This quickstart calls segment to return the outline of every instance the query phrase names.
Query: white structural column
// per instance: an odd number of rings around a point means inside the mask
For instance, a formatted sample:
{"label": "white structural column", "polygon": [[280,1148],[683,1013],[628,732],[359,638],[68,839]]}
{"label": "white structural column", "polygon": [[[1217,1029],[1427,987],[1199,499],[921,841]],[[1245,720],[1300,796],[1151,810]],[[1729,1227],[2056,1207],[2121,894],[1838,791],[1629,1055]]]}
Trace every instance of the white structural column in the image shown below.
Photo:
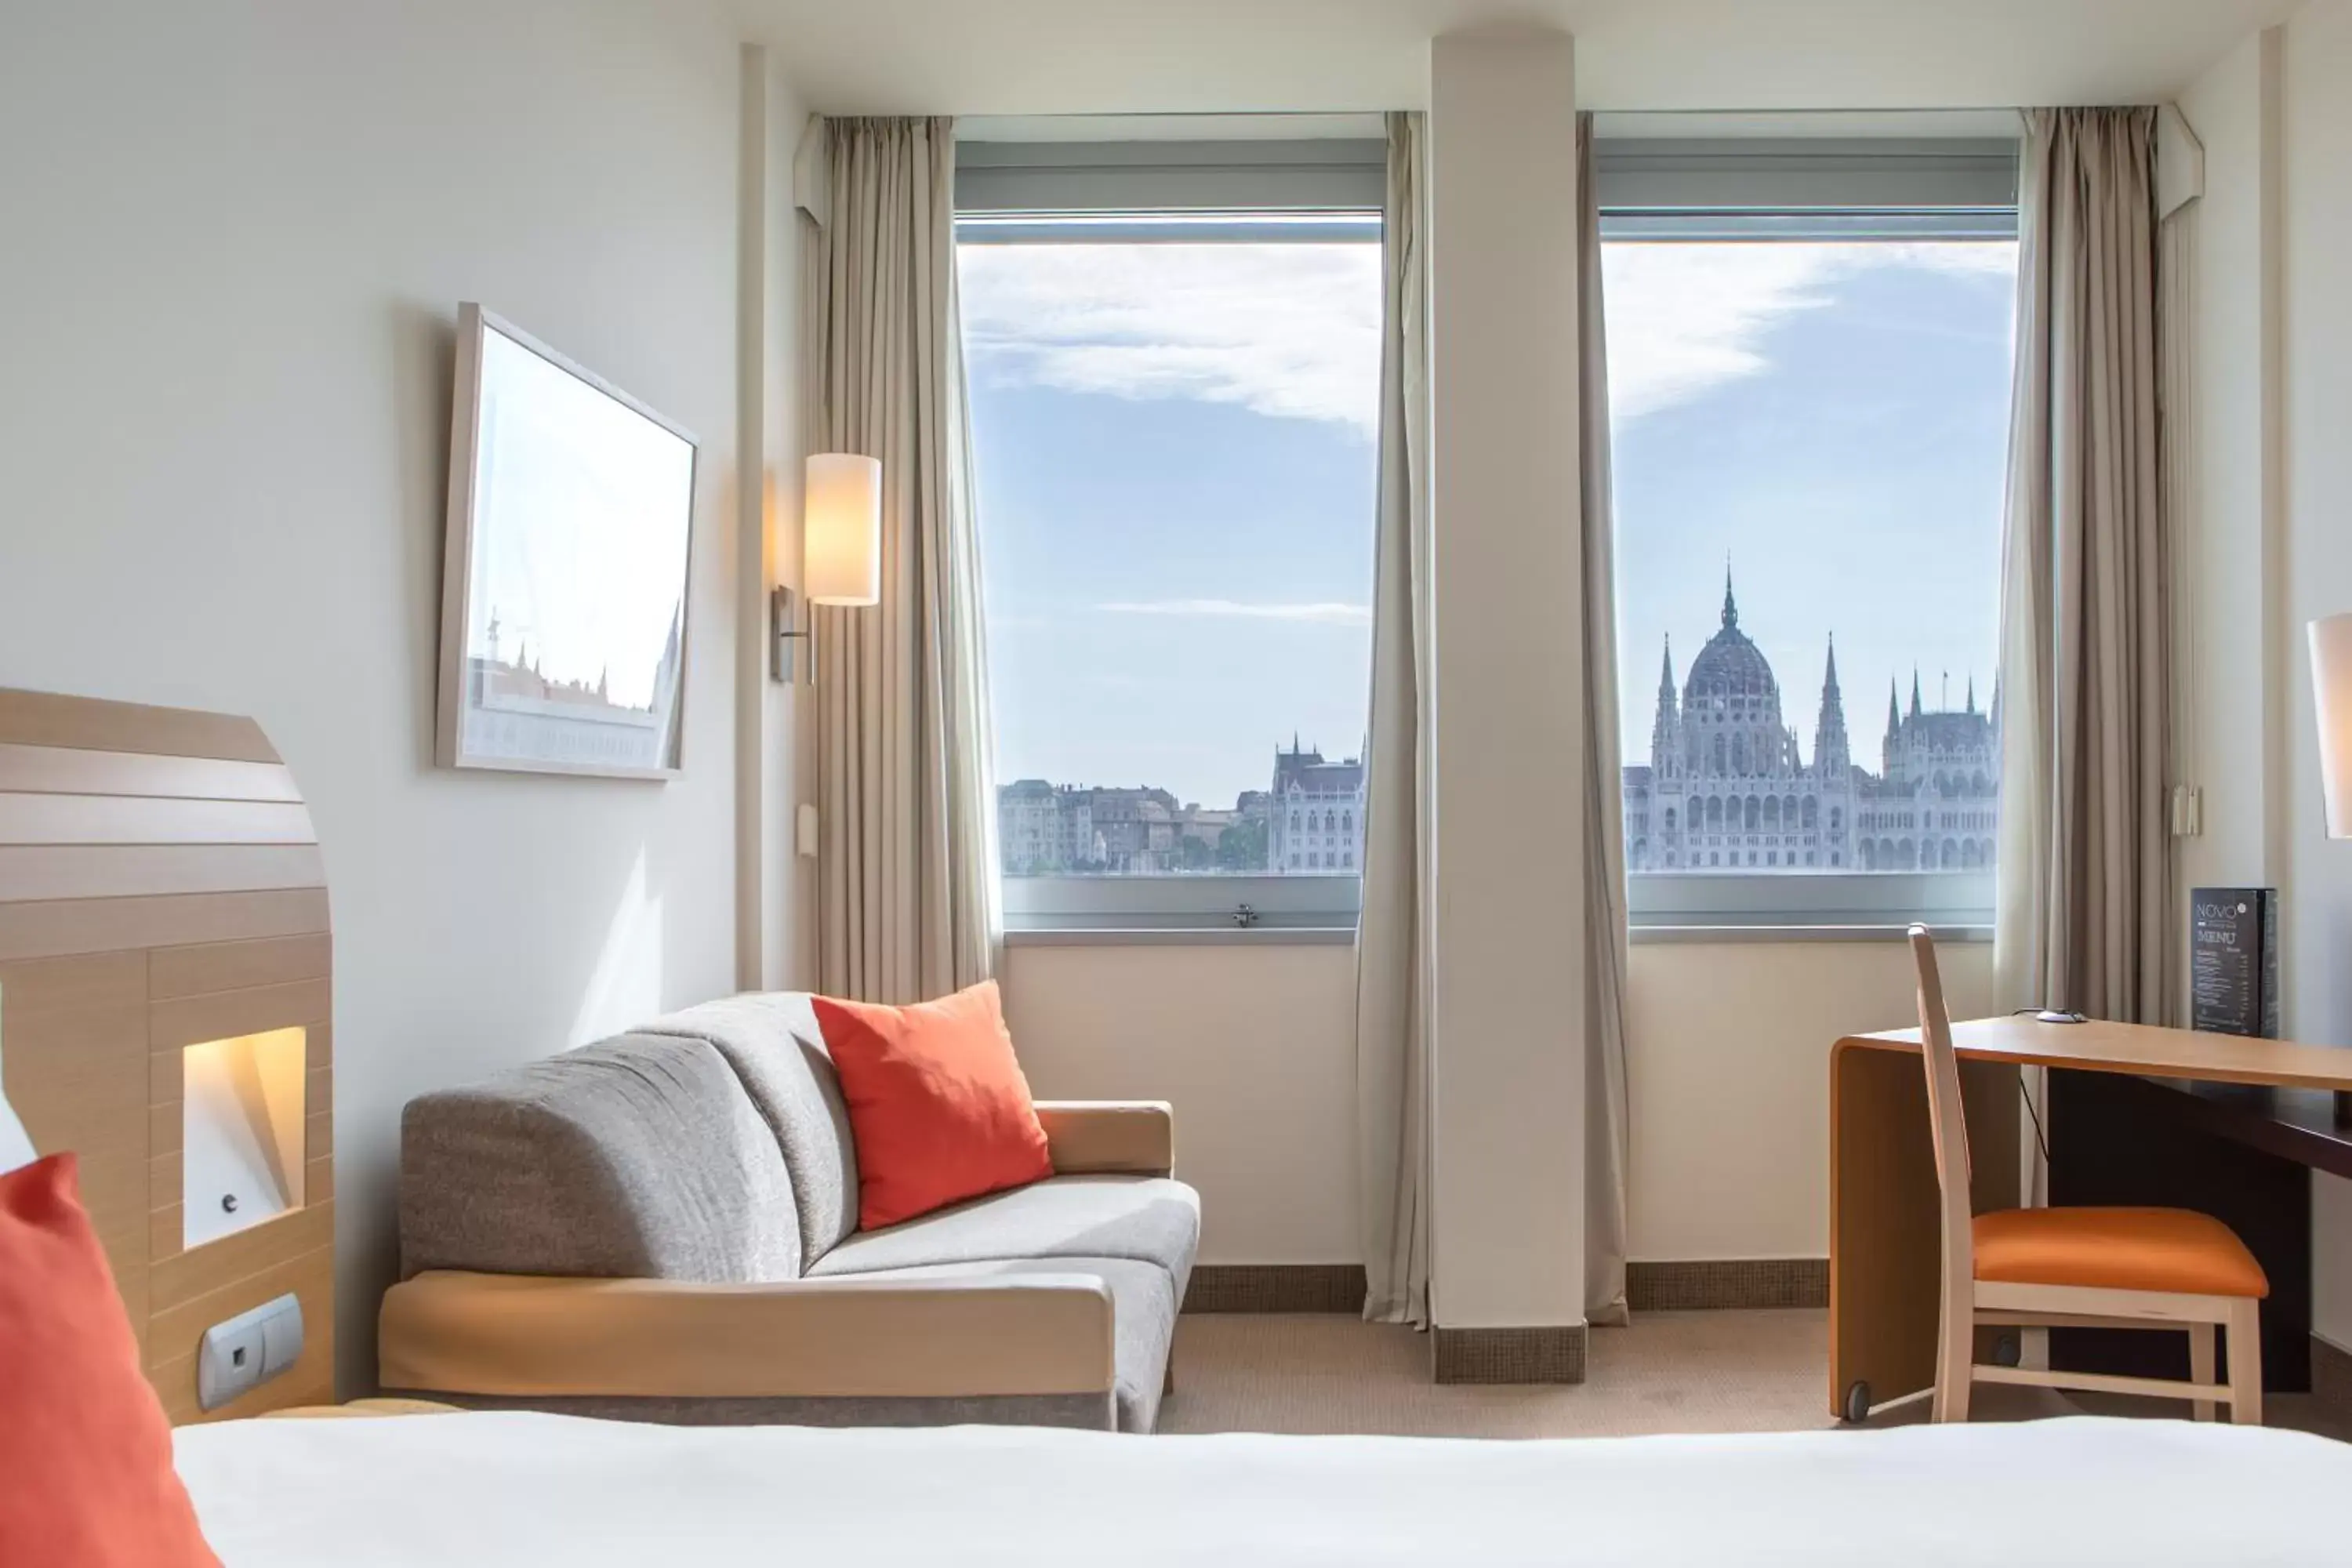
{"label": "white structural column", "polygon": [[1583,1323],[1584,1004],[1580,980],[1583,942],[1580,593],[1579,291],[1573,39],[1555,30],[1517,29],[1447,35],[1433,43],[1431,110],[1433,480],[1435,613],[1437,883],[1433,1139],[1433,1300],[1444,1374],[1445,1330],[1557,1329]]}

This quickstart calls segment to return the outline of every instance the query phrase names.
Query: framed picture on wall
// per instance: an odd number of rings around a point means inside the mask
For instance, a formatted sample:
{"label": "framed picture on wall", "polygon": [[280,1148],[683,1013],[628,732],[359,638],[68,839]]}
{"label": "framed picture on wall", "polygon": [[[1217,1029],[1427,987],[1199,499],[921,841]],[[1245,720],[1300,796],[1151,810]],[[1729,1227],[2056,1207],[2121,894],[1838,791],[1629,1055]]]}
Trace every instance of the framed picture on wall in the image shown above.
{"label": "framed picture on wall", "polygon": [[697,443],[686,429],[470,301],[460,306],[445,565],[436,759],[450,767],[667,779],[679,772]]}

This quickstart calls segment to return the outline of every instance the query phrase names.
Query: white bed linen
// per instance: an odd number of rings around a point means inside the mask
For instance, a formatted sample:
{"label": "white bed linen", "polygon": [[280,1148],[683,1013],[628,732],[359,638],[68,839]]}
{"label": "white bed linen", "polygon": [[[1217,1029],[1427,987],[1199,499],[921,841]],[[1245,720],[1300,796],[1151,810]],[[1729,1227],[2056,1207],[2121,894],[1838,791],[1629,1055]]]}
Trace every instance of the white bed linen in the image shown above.
{"label": "white bed linen", "polygon": [[207,1534],[227,1568],[364,1568],[368,1565],[716,1568],[917,1563],[1063,1568],[1294,1565],[1718,1564],[2340,1564],[2351,1561],[2352,1447],[2298,1434],[2178,1422],[2081,1418],[1964,1427],[1537,1442],[1256,1436],[1138,1437],[1016,1428],[827,1431],[795,1428],[669,1428],[524,1414],[476,1414],[394,1418],[234,1423],[182,1429],[177,1456]]}

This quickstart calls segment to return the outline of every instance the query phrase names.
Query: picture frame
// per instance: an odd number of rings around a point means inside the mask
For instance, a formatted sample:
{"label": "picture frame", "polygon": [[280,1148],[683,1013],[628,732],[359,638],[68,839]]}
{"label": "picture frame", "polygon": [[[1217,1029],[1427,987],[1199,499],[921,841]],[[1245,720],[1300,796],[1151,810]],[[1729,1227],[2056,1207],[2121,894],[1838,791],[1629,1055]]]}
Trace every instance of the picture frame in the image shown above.
{"label": "picture frame", "polygon": [[445,550],[436,761],[445,767],[665,781],[681,773],[699,442],[684,426],[471,300],[460,304]]}

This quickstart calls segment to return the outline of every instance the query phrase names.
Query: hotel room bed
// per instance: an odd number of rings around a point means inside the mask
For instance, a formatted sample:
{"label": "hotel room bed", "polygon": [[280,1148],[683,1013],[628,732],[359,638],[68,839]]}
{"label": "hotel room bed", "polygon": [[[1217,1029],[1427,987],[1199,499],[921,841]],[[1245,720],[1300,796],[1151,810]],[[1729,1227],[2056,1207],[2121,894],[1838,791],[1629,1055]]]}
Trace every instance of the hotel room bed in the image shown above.
{"label": "hotel room bed", "polygon": [[932,1563],[1049,1568],[1177,1564],[2295,1564],[2347,1562],[2344,1500],[2352,1496],[2352,1447],[2302,1434],[2178,1422],[2076,1418],[2022,1424],[1784,1434],[1527,1442],[1249,1435],[1142,1438],[1045,1429],[820,1430],[784,1427],[671,1428],[514,1412],[372,1420],[236,1422],[179,1430],[177,1461],[225,1568],[675,1564],[675,1568]]}

